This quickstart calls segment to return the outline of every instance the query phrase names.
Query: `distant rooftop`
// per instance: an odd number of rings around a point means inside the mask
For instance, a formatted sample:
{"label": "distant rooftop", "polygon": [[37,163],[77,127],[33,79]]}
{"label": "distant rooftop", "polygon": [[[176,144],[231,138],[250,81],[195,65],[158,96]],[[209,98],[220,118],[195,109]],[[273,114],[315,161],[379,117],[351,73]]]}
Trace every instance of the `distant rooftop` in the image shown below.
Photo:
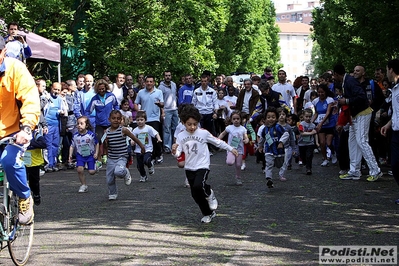
{"label": "distant rooftop", "polygon": [[292,34],[310,34],[311,30],[311,26],[307,24],[301,23],[285,23],[277,22],[276,24],[280,29],[281,33]]}

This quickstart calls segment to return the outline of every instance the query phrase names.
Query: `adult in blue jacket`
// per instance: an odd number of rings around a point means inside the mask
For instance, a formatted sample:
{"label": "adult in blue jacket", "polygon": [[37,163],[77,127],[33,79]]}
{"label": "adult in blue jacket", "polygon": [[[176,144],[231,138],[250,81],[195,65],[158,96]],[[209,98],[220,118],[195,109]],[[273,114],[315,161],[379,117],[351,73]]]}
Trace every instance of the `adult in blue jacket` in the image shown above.
{"label": "adult in blue jacket", "polygon": [[[95,124],[95,131],[97,139],[100,144],[100,152],[102,155],[102,146],[101,140],[104,134],[105,129],[106,129],[110,126],[109,117],[112,110],[119,110],[118,100],[112,92],[109,92],[109,84],[104,79],[100,79],[95,83],[94,90],[96,94],[92,98],[85,110],[85,115],[88,116],[95,110],[96,111]],[[105,161],[105,158],[102,159]]]}

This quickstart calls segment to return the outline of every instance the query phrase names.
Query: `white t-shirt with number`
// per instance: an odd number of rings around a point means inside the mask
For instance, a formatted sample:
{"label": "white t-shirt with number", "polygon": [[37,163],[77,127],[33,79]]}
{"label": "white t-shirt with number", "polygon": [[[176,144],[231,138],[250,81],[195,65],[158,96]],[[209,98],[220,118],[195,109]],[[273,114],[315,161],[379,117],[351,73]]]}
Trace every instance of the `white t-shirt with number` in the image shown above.
{"label": "white t-shirt with number", "polygon": [[178,145],[176,152],[175,157],[179,157],[183,151],[185,154],[185,170],[195,171],[201,169],[209,169],[210,161],[210,156],[207,144],[210,143],[217,147],[225,150],[232,151],[234,147],[232,147],[222,140],[215,137],[210,133],[204,129],[197,128],[192,134],[185,130],[179,133],[177,137],[176,142]]}
{"label": "white t-shirt with number", "polygon": [[[156,135],[159,134],[152,126],[146,125],[142,128],[136,127],[133,131],[132,133],[136,136],[145,147],[145,151],[147,152],[151,152],[153,151],[153,147],[152,138],[155,138]],[[135,148],[134,152],[137,153],[141,153],[141,149],[139,145],[136,145]]]}
{"label": "white t-shirt with number", "polygon": [[244,152],[244,145],[243,141],[244,137],[247,132],[247,130],[242,126],[237,127],[233,125],[228,125],[225,130],[228,134],[228,144],[233,147],[236,148],[239,154],[243,154]]}

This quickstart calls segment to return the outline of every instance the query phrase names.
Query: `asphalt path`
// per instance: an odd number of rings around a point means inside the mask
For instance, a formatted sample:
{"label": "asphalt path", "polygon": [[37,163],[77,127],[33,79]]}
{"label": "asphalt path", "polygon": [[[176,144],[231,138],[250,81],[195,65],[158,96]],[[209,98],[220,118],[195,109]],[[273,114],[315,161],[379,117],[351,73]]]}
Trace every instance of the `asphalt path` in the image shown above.
{"label": "asphalt path", "polygon": [[[387,175],[373,183],[367,182],[365,174],[360,181],[343,181],[338,179],[338,166],[320,167],[321,157],[316,154],[312,176],[305,175],[305,169],[296,165],[286,174],[287,182],[281,182],[275,177],[275,189],[268,189],[260,164],[256,164],[254,156],[249,158],[246,171],[242,171],[243,186],[235,186],[234,169],[225,164],[225,152],[219,152],[211,158],[210,183],[219,202],[216,218],[209,224],[200,224],[202,216],[188,189],[183,187],[185,174],[183,169],[177,168],[175,159],[170,155],[165,155],[165,162],[155,166],[156,173],[145,183],[139,183],[139,174],[135,167],[130,168],[133,179],[131,186],[125,186],[123,180],[117,180],[119,191],[117,201],[109,201],[105,178],[105,169],[88,178],[89,193],[78,193],[79,183],[76,171],[70,170],[44,174],[41,181],[42,193],[42,205],[35,207],[35,226],[34,243],[28,265],[318,265],[319,245],[397,245],[399,237],[399,207],[394,204],[394,200],[399,197],[399,189],[392,177]],[[0,253],[0,265],[12,265],[7,249]]]}

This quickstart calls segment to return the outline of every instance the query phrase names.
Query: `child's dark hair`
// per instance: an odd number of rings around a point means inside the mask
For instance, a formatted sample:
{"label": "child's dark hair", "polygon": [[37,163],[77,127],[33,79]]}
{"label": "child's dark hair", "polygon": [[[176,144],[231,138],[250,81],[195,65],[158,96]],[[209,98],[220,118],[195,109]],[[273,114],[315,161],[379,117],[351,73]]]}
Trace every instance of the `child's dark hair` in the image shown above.
{"label": "child's dark hair", "polygon": [[119,114],[121,117],[122,115],[122,113],[118,110],[112,110],[110,113],[109,117],[110,119],[112,115]]}
{"label": "child's dark hair", "polygon": [[278,107],[276,110],[279,115],[281,112],[284,112],[287,117],[288,113],[288,110],[282,107]]}
{"label": "child's dark hair", "polygon": [[178,115],[181,121],[180,113],[181,115],[182,110],[188,106],[189,105],[193,106],[194,108],[194,105],[190,103],[183,103],[179,105],[178,108]]}
{"label": "child's dark hair", "polygon": [[230,120],[232,123],[232,119],[233,115],[238,115],[238,117],[239,115],[241,122],[243,118],[246,118],[242,116],[244,115],[239,111],[237,110],[235,111],[233,111],[230,116]]}
{"label": "child's dark hair", "polygon": [[326,84],[319,84],[317,87],[317,92],[320,88],[321,89],[325,92],[326,96],[327,97],[331,97],[332,99],[335,95],[334,94],[329,88]]}
{"label": "child's dark hair", "polygon": [[93,127],[90,122],[89,118],[86,116],[82,116],[78,118],[77,121],[81,119],[84,119],[86,124],[86,129],[92,131],[93,131]]}
{"label": "child's dark hair", "polygon": [[201,119],[201,114],[200,114],[198,109],[191,104],[189,104],[185,106],[180,110],[180,118],[183,123],[186,123],[188,119],[192,118],[196,121],[199,122]]}
{"label": "child's dark hair", "polygon": [[137,111],[136,115],[136,119],[140,118],[144,118],[145,121],[147,121],[147,118],[146,111],[140,110],[141,111]]}
{"label": "child's dark hair", "polygon": [[122,106],[126,103],[128,103],[128,100],[127,99],[123,99],[121,102],[120,107],[122,110]]}
{"label": "child's dark hair", "polygon": [[289,116],[287,117],[291,119],[293,123],[297,124],[299,121],[299,117],[295,114],[289,114],[291,115],[287,115]]}
{"label": "child's dark hair", "polygon": [[274,113],[277,119],[279,115],[275,107],[268,107],[265,112],[265,115],[266,117],[268,113]]}
{"label": "child's dark hair", "polygon": [[249,118],[249,114],[245,112],[241,112],[240,115],[241,113],[241,120],[242,120],[246,119],[248,122]]}
{"label": "child's dark hair", "polygon": [[311,91],[310,96],[310,98],[315,97],[316,97],[317,99],[318,95],[317,91]]}
{"label": "child's dark hair", "polygon": [[261,121],[265,119],[265,115],[266,114],[263,113],[259,114],[259,115],[255,117],[254,122],[254,123],[258,125],[259,124],[263,122]]}
{"label": "child's dark hair", "polygon": [[310,113],[311,117],[313,115],[313,111],[310,109],[308,108],[303,110],[303,115],[306,113]]}
{"label": "child's dark hair", "polygon": [[299,110],[301,111],[298,111],[298,117],[300,121],[300,117],[303,116],[303,110]]}

